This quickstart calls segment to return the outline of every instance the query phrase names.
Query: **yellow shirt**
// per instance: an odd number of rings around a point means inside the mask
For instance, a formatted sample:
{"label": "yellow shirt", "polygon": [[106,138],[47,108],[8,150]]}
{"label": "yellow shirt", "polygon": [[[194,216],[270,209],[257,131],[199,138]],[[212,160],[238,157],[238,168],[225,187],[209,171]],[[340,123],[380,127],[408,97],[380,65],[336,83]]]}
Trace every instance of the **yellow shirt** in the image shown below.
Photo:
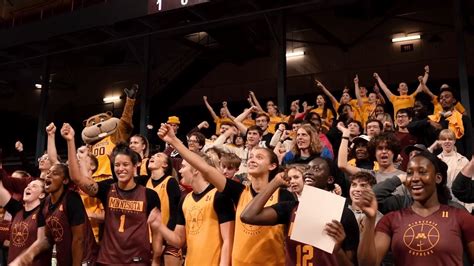
{"label": "yellow shirt", "polygon": [[91,153],[96,157],[98,161],[98,165],[97,169],[93,175],[93,177],[106,176],[108,178],[112,176],[111,163],[109,159],[109,156],[116,145],[111,141],[111,135],[106,137],[90,147]]}
{"label": "yellow shirt", "polygon": [[146,184],[146,187],[151,189],[155,191],[158,195],[160,200],[161,206],[162,223],[166,225],[167,225],[170,218],[170,207],[169,196],[167,193],[167,189],[168,183],[171,178],[174,178],[171,176],[166,176],[168,177],[164,177],[164,179],[160,184],[155,187],[153,185],[152,180],[153,179],[149,178]]}
{"label": "yellow shirt", "polygon": [[[250,186],[246,186],[239,199],[236,210],[236,215],[234,241],[232,256],[232,266],[282,265],[281,266],[285,265],[285,238],[283,225],[265,226],[259,226],[246,224],[241,221],[240,216],[245,208],[253,198],[251,191]],[[279,188],[270,198],[265,205],[265,207],[278,203]]]}
{"label": "yellow shirt", "polygon": [[139,175],[146,176],[148,175],[147,170],[147,165],[149,158],[143,158],[140,166],[140,171]]}
{"label": "yellow shirt", "polygon": [[[443,109],[441,105],[438,101],[438,96],[435,96],[432,100],[432,102],[434,106],[434,110],[433,114],[437,114],[443,111]],[[454,109],[463,114],[465,113],[465,109],[463,105],[458,101],[454,107]]]}
{"label": "yellow shirt", "polygon": [[285,121],[284,117],[276,116],[268,116],[270,117],[270,121],[267,129],[269,133],[274,134],[276,129],[275,127],[277,123],[283,122]]}
{"label": "yellow shirt", "polygon": [[217,189],[214,188],[196,202],[192,196],[192,193],[189,193],[184,200],[182,208],[185,219],[186,243],[188,248],[186,258],[185,265],[218,265],[220,261],[221,248],[223,242],[220,233],[220,226],[217,215],[214,209],[214,200]]}
{"label": "yellow shirt", "polygon": [[214,121],[216,125],[216,135],[220,135],[220,129],[222,122],[230,122],[234,123],[233,122],[230,118],[218,118],[214,120]]}
{"label": "yellow shirt", "polygon": [[394,96],[390,97],[390,100],[392,103],[394,111],[394,116],[392,117],[396,117],[396,112],[397,114],[398,110],[406,108],[410,108],[414,106],[415,98],[416,94],[414,93],[410,95],[405,95],[401,96],[393,95]]}
{"label": "yellow shirt", "polygon": [[318,108],[312,109],[310,112],[316,113],[321,117],[322,121],[322,125],[327,131],[332,125],[332,121],[333,123],[334,116],[333,112],[329,109],[327,109],[326,118],[323,117],[323,108],[319,107]]}

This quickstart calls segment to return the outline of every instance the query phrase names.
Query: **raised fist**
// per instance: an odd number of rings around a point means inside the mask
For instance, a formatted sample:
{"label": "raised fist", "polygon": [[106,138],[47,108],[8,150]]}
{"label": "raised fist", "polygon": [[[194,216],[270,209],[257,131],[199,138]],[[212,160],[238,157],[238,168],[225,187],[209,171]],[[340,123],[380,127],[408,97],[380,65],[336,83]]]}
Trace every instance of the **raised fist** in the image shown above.
{"label": "raised fist", "polygon": [[46,131],[49,136],[54,136],[56,131],[56,127],[54,123],[50,123],[46,128]]}
{"label": "raised fist", "polygon": [[139,88],[138,84],[133,84],[131,89],[125,88],[124,91],[128,98],[133,99],[135,99],[138,92],[138,88]]}
{"label": "raised fist", "polygon": [[15,148],[18,152],[22,152],[23,150],[23,145],[21,141],[17,141],[15,144]]}

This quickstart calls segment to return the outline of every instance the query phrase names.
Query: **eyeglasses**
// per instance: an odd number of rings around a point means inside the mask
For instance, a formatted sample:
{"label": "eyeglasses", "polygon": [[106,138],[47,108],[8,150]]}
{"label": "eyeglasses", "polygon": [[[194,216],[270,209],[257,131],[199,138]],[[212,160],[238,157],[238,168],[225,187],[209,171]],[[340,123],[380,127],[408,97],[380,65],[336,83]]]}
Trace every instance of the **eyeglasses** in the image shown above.
{"label": "eyeglasses", "polygon": [[190,143],[199,143],[199,141],[198,140],[188,139],[187,142]]}
{"label": "eyeglasses", "polygon": [[40,157],[36,160],[39,162],[47,160],[49,160],[49,157],[45,155]]}

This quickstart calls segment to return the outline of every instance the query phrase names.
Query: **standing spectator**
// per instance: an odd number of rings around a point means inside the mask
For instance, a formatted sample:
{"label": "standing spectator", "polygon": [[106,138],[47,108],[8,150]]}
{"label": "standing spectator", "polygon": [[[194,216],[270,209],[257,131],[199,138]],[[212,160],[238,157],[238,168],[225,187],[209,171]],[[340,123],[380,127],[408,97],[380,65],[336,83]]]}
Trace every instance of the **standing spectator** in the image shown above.
{"label": "standing spectator", "polygon": [[463,265],[463,250],[467,251],[471,265],[474,261],[474,230],[472,226],[474,219],[468,212],[446,205],[450,194],[446,189],[447,165],[431,153],[423,152],[412,158],[408,164],[406,184],[414,200],[410,207],[387,214],[375,225],[377,209],[377,201],[373,192],[369,189],[364,191],[360,200],[356,201],[356,205],[365,213],[368,218],[361,236],[358,252],[358,259],[359,265],[379,265],[385,255],[390,249],[393,253],[396,265]]}
{"label": "standing spectator", "polygon": [[397,127],[395,132],[395,136],[399,141],[400,145],[402,149],[401,150],[400,155],[402,159],[401,166],[400,164],[399,169],[405,171],[409,159],[407,154],[404,152],[404,148],[408,146],[413,145],[417,143],[416,137],[410,134],[407,128],[408,124],[412,121],[412,113],[410,109],[402,108],[404,109],[399,109],[396,115],[396,121]]}
{"label": "standing spectator", "polygon": [[225,102],[223,103],[223,107],[220,108],[220,114],[218,117],[217,115],[214,111],[210,104],[208,102],[207,96],[203,96],[203,100],[205,104],[205,105],[212,117],[216,126],[216,131],[215,129],[216,135],[219,135],[220,133],[220,129],[221,123],[225,121],[229,122],[233,121],[230,118],[226,108],[227,108],[227,102]]}
{"label": "standing spectator", "polygon": [[415,92],[409,95],[408,94],[409,88],[405,82],[400,82],[397,90],[400,95],[393,94],[377,73],[372,74],[376,80],[387,97],[393,106],[394,112],[394,117],[398,110],[404,108],[409,108],[413,107],[416,95],[422,91],[422,87],[420,84],[417,88]]}
{"label": "standing spectator", "polygon": [[469,117],[462,114],[454,108],[457,101],[454,96],[454,92],[449,88],[445,88],[440,91],[439,101],[443,109],[440,113],[428,116],[429,120],[431,120],[433,124],[438,124],[444,129],[449,128],[454,134],[457,140],[456,145],[457,151],[468,158],[470,158],[473,154],[473,144],[472,123]]}
{"label": "standing spectator", "polygon": [[286,153],[283,159],[282,163],[283,165],[296,163],[303,164],[307,163],[317,157],[320,157],[332,159],[333,157],[328,148],[324,146],[320,140],[319,136],[315,129],[309,124],[304,124],[298,129],[296,139],[293,147],[291,151]]}
{"label": "standing spectator", "polygon": [[[454,133],[449,129],[444,129],[439,133],[439,138],[432,146],[428,148],[431,152],[437,148],[442,147],[442,152],[437,156],[448,165],[447,176],[447,187],[451,190],[454,180],[464,166],[468,164],[469,160],[465,157],[457,152],[455,147],[456,139]],[[472,210],[472,204],[465,204],[464,206],[470,213]],[[463,204],[458,199],[457,201]]]}

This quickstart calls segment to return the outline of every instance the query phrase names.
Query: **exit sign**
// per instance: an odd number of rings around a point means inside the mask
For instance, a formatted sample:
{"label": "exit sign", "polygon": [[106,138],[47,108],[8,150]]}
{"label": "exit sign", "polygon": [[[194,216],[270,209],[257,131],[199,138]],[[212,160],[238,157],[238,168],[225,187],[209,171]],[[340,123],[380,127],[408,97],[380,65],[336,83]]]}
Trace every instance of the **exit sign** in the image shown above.
{"label": "exit sign", "polygon": [[181,8],[187,7],[199,4],[205,3],[211,1],[209,0],[148,0],[148,14],[149,14],[166,11]]}
{"label": "exit sign", "polygon": [[414,45],[412,44],[404,44],[400,46],[402,54],[404,52],[410,52],[414,51]]}

